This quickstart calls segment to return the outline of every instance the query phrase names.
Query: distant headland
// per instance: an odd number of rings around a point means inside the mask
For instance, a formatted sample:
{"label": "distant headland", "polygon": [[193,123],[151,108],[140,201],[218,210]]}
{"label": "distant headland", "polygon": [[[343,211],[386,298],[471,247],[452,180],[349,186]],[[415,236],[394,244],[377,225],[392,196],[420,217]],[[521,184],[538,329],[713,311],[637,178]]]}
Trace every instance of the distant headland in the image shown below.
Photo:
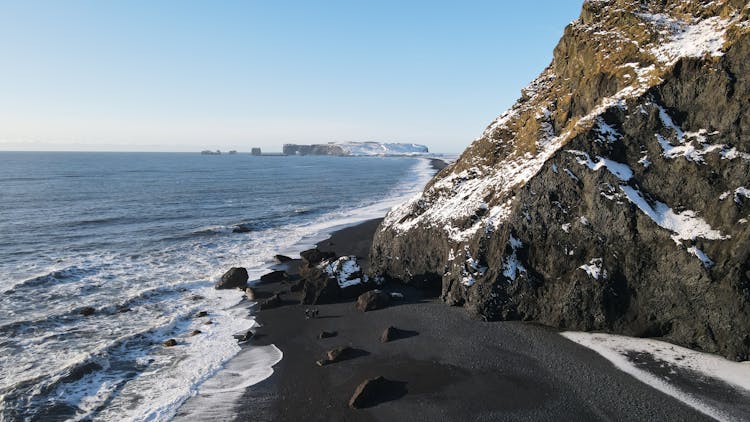
{"label": "distant headland", "polygon": [[[254,156],[284,156],[293,155],[297,156],[312,155],[345,156],[410,156],[428,154],[429,150],[427,146],[411,143],[356,142],[330,142],[325,144],[284,144],[281,154],[277,152],[271,153],[263,153],[259,147],[252,147],[250,154]],[[207,155],[221,155],[221,151],[204,150],[200,154]],[[236,154],[238,151],[230,151],[229,154]]]}

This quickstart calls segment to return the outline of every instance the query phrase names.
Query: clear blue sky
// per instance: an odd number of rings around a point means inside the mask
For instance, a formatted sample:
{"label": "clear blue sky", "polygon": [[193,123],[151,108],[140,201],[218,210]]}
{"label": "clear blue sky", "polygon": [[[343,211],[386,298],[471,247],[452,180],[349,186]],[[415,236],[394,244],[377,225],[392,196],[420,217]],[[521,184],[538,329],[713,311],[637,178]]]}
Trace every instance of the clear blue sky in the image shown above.
{"label": "clear blue sky", "polygon": [[248,150],[254,145],[277,151],[284,142],[303,143],[360,140],[382,140],[424,143],[436,152],[459,152],[481,133],[488,123],[512,104],[522,88],[546,66],[566,24],[578,16],[582,0],[492,1],[153,1],[43,1],[26,0],[0,2],[0,150],[95,150],[192,151],[208,148]]}

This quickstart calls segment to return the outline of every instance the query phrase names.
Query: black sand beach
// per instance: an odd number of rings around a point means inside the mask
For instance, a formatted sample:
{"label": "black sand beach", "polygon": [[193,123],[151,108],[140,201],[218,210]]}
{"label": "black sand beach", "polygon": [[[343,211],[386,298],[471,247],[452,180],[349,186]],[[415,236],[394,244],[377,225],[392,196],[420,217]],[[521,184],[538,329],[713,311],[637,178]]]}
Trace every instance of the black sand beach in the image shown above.
{"label": "black sand beach", "polygon": [[[420,420],[428,421],[457,420],[709,420],[705,416],[680,402],[641,383],[597,354],[562,337],[553,329],[520,322],[483,322],[470,319],[462,309],[450,307],[413,289],[398,285],[387,285],[384,290],[404,293],[404,300],[394,301],[387,308],[363,313],[355,310],[354,301],[316,306],[320,317],[307,320],[303,312],[310,306],[297,304],[288,294],[284,306],[259,312],[257,319],[263,326],[248,346],[274,344],[285,354],[271,377],[247,390],[237,406],[237,420],[272,421],[383,421]],[[318,248],[365,258],[378,219],[336,232],[330,239],[320,243]],[[368,408],[355,410],[348,407],[348,402],[356,388],[364,379],[382,376],[392,381],[393,391],[378,404]],[[351,359],[323,366],[315,365],[326,351],[338,346],[349,346],[356,350]],[[403,330],[402,338],[386,343],[380,343],[380,335],[389,325]],[[264,296],[289,286],[278,283],[259,286],[259,293]],[[336,337],[319,339],[321,331],[336,331]]]}

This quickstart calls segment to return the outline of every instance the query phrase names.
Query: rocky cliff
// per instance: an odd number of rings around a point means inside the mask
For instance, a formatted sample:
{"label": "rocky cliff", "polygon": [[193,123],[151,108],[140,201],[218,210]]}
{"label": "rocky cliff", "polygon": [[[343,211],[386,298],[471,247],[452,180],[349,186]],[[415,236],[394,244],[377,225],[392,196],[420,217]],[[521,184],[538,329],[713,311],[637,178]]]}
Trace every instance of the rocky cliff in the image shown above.
{"label": "rocky cliff", "polygon": [[283,153],[287,155],[323,155],[346,156],[391,156],[414,155],[425,154],[429,152],[428,148],[424,145],[409,143],[397,143],[377,142],[372,141],[368,142],[333,142],[325,144],[299,145],[301,144],[285,144],[283,147]]}
{"label": "rocky cliff", "polygon": [[517,103],[488,126],[455,163],[439,173],[417,197],[390,212],[378,230],[371,252],[371,274],[413,283],[441,285],[444,302],[465,307],[475,316],[490,320],[529,320],[567,329],[611,331],[636,336],[653,336],[736,359],[750,358],[750,51],[750,9],[746,0],[684,1],[589,0],[584,4],[580,18],[568,25],[554,52],[552,63],[523,91]]}

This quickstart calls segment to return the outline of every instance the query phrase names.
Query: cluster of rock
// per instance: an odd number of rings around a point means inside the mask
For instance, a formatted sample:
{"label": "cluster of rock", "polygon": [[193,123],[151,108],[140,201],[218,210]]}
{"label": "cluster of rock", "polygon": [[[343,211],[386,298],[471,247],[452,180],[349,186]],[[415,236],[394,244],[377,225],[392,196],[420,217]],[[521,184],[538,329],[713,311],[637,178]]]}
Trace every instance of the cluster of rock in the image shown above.
{"label": "cluster of rock", "polygon": [[[245,268],[233,267],[225,273],[215,285],[215,289],[239,289],[244,291],[248,299],[257,302],[261,310],[271,309],[285,304],[312,305],[320,305],[355,299],[354,308],[360,312],[369,312],[387,307],[393,299],[404,299],[404,294],[394,292],[390,293],[377,289],[382,286],[366,276],[359,265],[355,256],[340,256],[330,251],[322,251],[316,248],[301,252],[298,268],[298,274],[291,276],[284,270],[274,270],[260,277],[258,290],[248,286],[248,274]],[[364,380],[356,389],[349,402],[349,406],[354,409],[366,408],[405,394],[404,384],[396,381],[391,381],[381,376]],[[366,355],[368,352],[345,345],[329,349],[322,358],[315,362],[319,367],[327,366]],[[417,334],[416,332],[403,330],[389,325],[379,336],[381,343],[387,343]],[[318,336],[321,341],[338,337],[337,331],[322,331]],[[240,342],[251,340],[256,333],[251,330],[234,337]],[[294,259],[278,254],[275,259],[278,264],[289,264]],[[307,308],[304,313],[308,319],[316,317],[319,310]],[[172,347],[178,345],[177,339],[169,339],[162,344],[166,347]],[[268,297],[260,298],[269,294],[262,292],[264,284],[276,290]],[[201,311],[194,316],[198,318],[209,316],[207,311]],[[283,297],[287,296],[298,300],[284,301]],[[200,330],[195,330],[191,335],[199,334]]]}
{"label": "cluster of rock", "polygon": [[[345,300],[357,299],[355,307],[364,312],[388,306],[391,296],[387,293],[377,290],[378,284],[365,275],[359,265],[355,256],[340,256],[330,251],[322,251],[316,248],[300,252],[301,261],[298,268],[299,276],[292,277],[284,270],[274,270],[260,277],[260,283],[287,283],[289,288],[280,288],[270,296],[262,299],[258,298],[255,290],[247,285],[249,277],[245,268],[234,267],[227,271],[215,285],[215,289],[243,289],[248,299],[259,302],[260,309],[269,309],[281,306],[284,302],[282,295],[296,296],[298,303],[312,305],[335,303]],[[286,263],[293,259],[277,254],[276,261]]]}
{"label": "cluster of rock", "polygon": [[370,256],[370,275],[440,287],[444,302],[465,307],[475,316],[490,320],[528,320],[573,330],[604,330],[636,336],[658,336],[680,344],[740,360],[750,359],[750,105],[750,11],[745,0],[683,1],[588,0],[580,17],[566,28],[548,68],[524,90],[516,104],[492,123],[456,162],[433,178],[420,196],[391,211],[376,234]]}
{"label": "cluster of rock", "polygon": [[[373,378],[369,378],[360,383],[356,388],[348,403],[352,409],[358,409],[370,407],[405,394],[405,389],[403,383],[386,379],[382,376],[378,376]],[[349,346],[340,346],[329,350],[325,353],[324,357],[315,363],[319,366],[325,366],[351,359],[367,354],[366,352]],[[401,330],[392,326],[388,326],[380,336],[381,343],[387,343],[402,338],[407,331]],[[320,336],[321,339],[335,337],[335,333],[329,333],[323,332]]]}
{"label": "cluster of rock", "polygon": [[333,252],[324,252],[317,249],[312,249],[300,253],[302,261],[299,267],[300,280],[295,288],[302,291],[301,303],[313,305],[318,304],[335,303],[342,300],[355,298],[367,291],[376,287],[375,283],[370,281],[363,273],[356,263],[356,257],[339,257]]}

